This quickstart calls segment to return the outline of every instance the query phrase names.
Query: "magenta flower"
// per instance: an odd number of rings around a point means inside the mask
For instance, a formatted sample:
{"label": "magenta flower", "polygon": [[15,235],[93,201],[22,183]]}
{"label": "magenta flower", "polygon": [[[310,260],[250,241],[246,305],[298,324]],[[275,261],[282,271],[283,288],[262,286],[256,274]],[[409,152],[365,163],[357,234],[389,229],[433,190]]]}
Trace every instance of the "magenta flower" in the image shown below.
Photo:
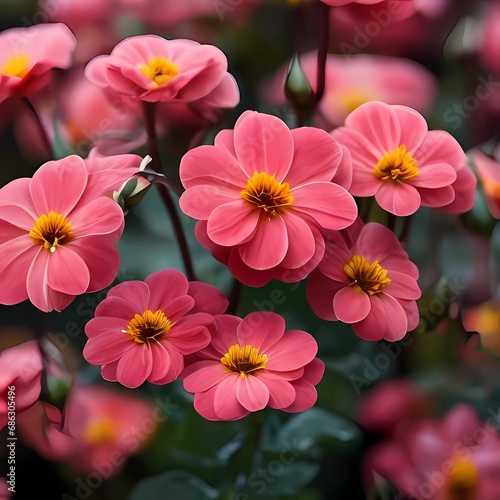
{"label": "magenta flower", "polygon": [[433,500],[470,499],[492,500],[500,497],[500,439],[493,419],[482,423],[473,407],[461,403],[454,407],[441,419],[420,419],[415,422],[401,422],[394,432],[392,437],[375,445],[367,454],[364,464],[366,486],[370,487],[377,475],[385,478],[395,485],[405,498]]}
{"label": "magenta flower", "polygon": [[145,380],[155,384],[167,384],[176,379],[184,368],[184,357],[205,347],[210,342],[210,333],[216,326],[211,312],[218,314],[225,310],[229,302],[214,288],[207,284],[189,283],[182,273],[173,269],[155,272],[143,281],[128,281],[111,288],[105,300],[100,303],[96,309],[94,318],[87,323],[84,331],[89,338],[82,353],[89,363],[102,366],[102,377],[109,381],[116,381],[129,388],[139,387]]}
{"label": "magenta flower", "polygon": [[307,285],[307,298],[314,312],[321,318],[351,324],[354,332],[362,338],[373,341],[383,339],[391,341],[399,340],[409,331],[418,326],[419,316],[416,300],[422,295],[417,283],[418,269],[408,258],[399,241],[392,231],[377,223],[369,223],[364,226],[359,218],[357,223],[346,230],[336,233],[332,232],[326,242],[325,258],[310,276]]}
{"label": "magenta flower", "polygon": [[374,196],[378,204],[386,211],[402,217],[415,213],[421,205],[435,208],[450,205],[456,197],[454,184],[457,179],[457,170],[465,165],[465,154],[456,140],[445,131],[428,131],[425,119],[416,111],[406,106],[390,105],[376,101],[363,104],[352,112],[347,118],[344,126],[333,131],[332,136],[340,142],[348,147],[351,153],[353,165],[353,178],[350,191],[354,196],[365,197]]}
{"label": "magenta flower", "polygon": [[[201,146],[188,151],[181,160],[180,177],[186,190],[180,198],[181,209],[188,215],[206,223],[206,235],[213,245],[231,250],[229,267],[236,277],[247,284],[246,275],[255,271],[266,271],[268,281],[275,277],[276,272],[296,270],[308,265],[312,260],[322,256],[323,240],[320,229],[340,229],[348,226],[356,219],[357,207],[353,198],[343,187],[331,182],[342,162],[342,149],[330,136],[320,129],[305,127],[291,130],[280,120],[273,116],[247,111],[236,122],[234,130],[223,130],[215,137],[215,146]],[[204,224],[199,232],[203,238]]]}
{"label": "magenta flower", "polygon": [[[85,73],[89,80],[100,87],[109,87],[118,92],[149,102],[165,101],[192,102],[205,97],[223,82],[227,76],[227,58],[216,46],[203,45],[191,40],[168,40],[156,35],[141,35],[127,38],[118,44],[109,56],[98,56],[88,63]],[[235,80],[231,80],[231,85],[236,86]]]}
{"label": "magenta flower", "polygon": [[277,314],[268,312],[253,312],[243,319],[228,315],[215,315],[218,329],[212,336],[211,344],[194,355],[196,360],[185,369],[180,376],[187,391],[194,394],[194,407],[198,413],[208,420],[236,420],[267,406],[289,412],[303,411],[311,407],[317,399],[315,385],[322,379],[325,364],[316,357],[317,345],[313,337],[304,331],[296,330],[285,331],[285,323],[282,317]]}
{"label": "magenta flower", "polygon": [[[0,393],[2,397],[0,401],[0,429],[6,426],[8,421],[8,403],[13,401],[15,404],[16,415],[26,410],[36,403],[40,395],[41,389],[41,376],[43,368],[43,361],[41,353],[36,341],[32,340],[6,349],[0,353]],[[10,389],[13,385],[14,389]]]}
{"label": "magenta flower", "polygon": [[46,312],[63,309],[72,302],[77,295],[102,289],[110,284],[116,276],[119,265],[119,255],[115,245],[122,233],[124,221],[122,209],[112,200],[99,195],[96,190],[91,197],[86,192],[90,177],[83,160],[75,155],[60,160],[47,162],[36,171],[32,178],[15,179],[0,190],[0,278],[3,284],[0,294],[0,303],[7,305],[17,304],[28,298],[38,308]]}
{"label": "magenta flower", "polygon": [[76,38],[66,25],[59,23],[41,24],[24,28],[14,28],[0,32],[0,103],[12,96],[24,97],[47,85],[50,79],[50,71],[54,68],[66,69],[70,66],[73,53],[76,46]]}

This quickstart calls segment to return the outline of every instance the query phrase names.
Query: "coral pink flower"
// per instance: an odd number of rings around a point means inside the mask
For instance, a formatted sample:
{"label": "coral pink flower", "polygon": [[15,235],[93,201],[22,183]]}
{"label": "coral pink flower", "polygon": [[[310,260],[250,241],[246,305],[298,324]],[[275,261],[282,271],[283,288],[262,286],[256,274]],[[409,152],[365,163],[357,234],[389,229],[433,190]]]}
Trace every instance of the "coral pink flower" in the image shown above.
{"label": "coral pink flower", "polygon": [[[0,393],[2,397],[0,401],[0,429],[4,427],[8,421],[8,402],[13,401],[15,404],[16,415],[24,411],[30,407],[38,400],[41,390],[41,375],[43,368],[43,362],[41,353],[36,341],[32,340],[7,349],[0,353]],[[9,391],[12,393],[12,397],[8,397]],[[14,387],[13,391],[9,390],[13,385]]]}
{"label": "coral pink flower", "polygon": [[500,219],[500,163],[494,159],[489,157],[484,153],[478,150],[472,153],[471,157],[481,184],[484,193],[488,208],[493,217]]}
{"label": "coral pink flower", "polygon": [[478,332],[481,340],[481,346],[497,355],[500,354],[500,333],[498,326],[500,323],[500,303],[496,300],[490,300],[473,307],[468,307],[463,309],[462,314],[462,320],[465,330],[471,332]]}
{"label": "coral pink flower", "polygon": [[72,54],[76,46],[76,39],[66,25],[58,23],[52,24],[41,24],[25,28],[13,28],[0,33],[0,103],[12,96],[23,97],[45,86],[50,81],[50,70],[57,68],[67,69],[71,63]]}
{"label": "coral pink flower", "polygon": [[0,293],[0,303],[8,305],[19,303],[29,298],[34,305],[43,311],[61,310],[71,303],[77,295],[102,289],[110,284],[116,276],[119,265],[119,255],[115,245],[122,233],[124,221],[122,209],[111,199],[103,196],[96,189],[100,183],[104,187],[108,182],[100,181],[93,187],[84,161],[75,155],[60,160],[48,162],[41,166],[31,178],[22,178],[12,181],[0,190],[0,223],[2,230],[0,244],[0,278],[4,284]]}
{"label": "coral pink flower", "polygon": [[201,146],[187,152],[181,160],[180,177],[186,190],[180,198],[181,209],[189,216],[206,222],[206,233],[210,241],[219,246],[234,249],[235,275],[246,282],[242,272],[237,272],[241,262],[253,270],[297,269],[309,263],[323,244],[319,229],[344,229],[356,219],[357,208],[352,196],[343,188],[331,181],[341,163],[342,151],[339,145],[322,130],[307,127],[291,130],[280,120],[274,116],[248,111],[239,118],[233,130],[222,130],[216,137],[214,146]]}
{"label": "coral pink flower", "polygon": [[[168,101],[191,102],[206,96],[222,83],[227,74],[227,58],[216,46],[203,45],[191,40],[169,40],[153,35],[141,35],[128,38],[119,43],[108,56],[97,56],[86,66],[85,74],[89,80],[100,87],[109,87],[118,92],[151,102]],[[232,84],[236,85],[233,79]]]}
{"label": "coral pink flower", "polygon": [[[155,433],[160,424],[167,417],[161,408],[154,409],[150,402],[136,396],[114,391],[100,386],[76,386],[70,390],[64,408],[64,420],[54,421],[47,417],[41,405],[37,405],[24,413],[19,420],[18,431],[23,442],[34,449],[41,455],[50,460],[67,462],[77,473],[97,472],[104,477],[112,477],[119,473],[128,457],[143,450]],[[122,459],[110,462],[113,453],[118,453]],[[136,434],[132,429],[140,428],[140,434]]]}
{"label": "coral pink flower", "polygon": [[[320,102],[315,117],[324,129],[342,125],[349,113],[366,102],[376,100],[391,104],[397,104],[409,106],[422,113],[430,109],[437,95],[437,79],[428,69],[409,59],[369,54],[352,55],[348,58],[342,55],[328,54],[326,65],[326,76],[324,96]],[[263,89],[262,94],[273,103],[284,103],[284,89],[288,68],[284,68]],[[317,53],[311,52],[302,56],[300,60],[304,72],[314,91],[316,87],[317,73]]]}
{"label": "coral pink flower", "polygon": [[362,338],[373,341],[383,339],[390,341],[400,340],[407,332],[418,326],[419,316],[416,300],[422,295],[417,283],[418,269],[409,259],[401,244],[392,231],[377,223],[369,223],[364,226],[359,218],[356,224],[341,232],[331,232],[326,241],[325,258],[310,276],[307,286],[307,298],[312,308],[319,317],[328,320],[338,320],[352,325],[353,331]]}
{"label": "coral pink flower", "polygon": [[[221,298],[220,293],[213,287],[206,285],[189,284],[185,276],[177,270],[171,269],[153,273],[143,281],[128,281],[111,288],[105,300],[100,303],[96,309],[94,318],[87,323],[85,332],[89,338],[82,353],[88,362],[95,365],[102,365],[101,374],[106,380],[116,381],[129,388],[139,387],[145,380],[155,384],[166,384],[176,379],[184,367],[184,357],[201,349],[209,343],[211,330],[215,327],[213,316],[205,311],[220,313],[227,307],[227,300]],[[196,301],[190,294],[194,286]],[[214,306],[203,305],[204,301]],[[192,310],[202,311],[192,313]]]}
{"label": "coral pink flower", "polygon": [[455,197],[454,183],[457,178],[457,170],[465,165],[465,154],[456,140],[445,131],[428,131],[426,120],[416,111],[406,106],[390,105],[375,100],[361,105],[348,116],[344,126],[331,132],[333,137],[350,149],[353,166],[353,178],[350,192],[355,196],[366,197],[374,195],[378,203],[384,210],[399,216],[411,215],[422,205],[436,208],[448,205],[454,201]]}
{"label": "coral pink flower", "polygon": [[482,423],[474,409],[466,404],[456,406],[441,419],[423,419],[398,428],[393,437],[374,446],[367,454],[364,465],[367,486],[372,484],[375,474],[384,477],[397,487],[404,497],[409,497],[420,500],[448,500],[460,498],[490,500],[500,498],[500,440],[497,434],[495,424],[492,420]]}
{"label": "coral pink flower", "polygon": [[285,323],[282,317],[274,313],[266,312],[256,312],[250,314],[243,319],[228,315],[215,315],[218,328],[212,337],[210,345],[194,355],[195,361],[181,373],[185,390],[194,394],[194,406],[197,412],[208,420],[236,420],[267,406],[290,412],[304,411],[312,406],[317,398],[315,386],[321,380],[324,370],[324,363],[316,358],[317,344],[313,337],[304,331],[296,330],[285,331]]}

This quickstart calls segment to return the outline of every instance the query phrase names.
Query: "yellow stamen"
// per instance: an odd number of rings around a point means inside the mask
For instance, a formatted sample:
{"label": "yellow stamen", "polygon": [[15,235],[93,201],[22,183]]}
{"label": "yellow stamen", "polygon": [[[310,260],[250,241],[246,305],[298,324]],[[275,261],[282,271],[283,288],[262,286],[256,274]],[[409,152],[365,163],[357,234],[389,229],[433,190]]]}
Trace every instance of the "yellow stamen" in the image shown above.
{"label": "yellow stamen", "polygon": [[369,295],[380,293],[392,280],[387,276],[388,272],[379,265],[377,261],[370,264],[365,258],[359,255],[354,255],[344,267],[343,269],[345,273],[352,281],[350,286],[356,287]]}
{"label": "yellow stamen", "polygon": [[405,145],[401,145],[392,152],[386,152],[381,160],[377,164],[374,169],[373,174],[375,177],[383,181],[404,182],[419,175],[419,171],[416,165],[416,159],[411,156],[407,151]]}
{"label": "yellow stamen", "polygon": [[270,175],[264,172],[255,172],[250,180],[248,180],[245,189],[242,190],[240,194],[243,199],[270,215],[275,216],[283,213],[284,209],[292,204],[293,200],[293,196],[290,192],[290,187],[288,183],[281,183],[276,180],[273,175]]}
{"label": "yellow stamen", "polygon": [[51,211],[48,215],[44,214],[37,219],[33,228],[29,233],[35,245],[43,245],[44,248],[52,253],[55,252],[58,246],[69,242],[73,240],[75,236],[71,225],[64,215]]}
{"label": "yellow stamen", "polygon": [[154,57],[147,64],[139,64],[138,66],[139,70],[157,86],[161,86],[166,84],[180,72],[179,66],[172,62],[162,57]]}
{"label": "yellow stamen", "polygon": [[141,314],[137,314],[131,320],[123,332],[129,334],[129,340],[142,344],[151,340],[157,342],[161,339],[166,337],[171,328],[172,324],[162,311],[158,310],[154,313],[148,309]]}
{"label": "yellow stamen", "polygon": [[449,500],[474,500],[477,498],[479,478],[479,473],[477,467],[468,460],[460,456],[453,458],[454,466],[448,479],[447,490],[448,494],[446,498]]}
{"label": "yellow stamen", "polygon": [[112,420],[108,418],[98,418],[90,421],[87,425],[84,432],[84,441],[88,444],[93,445],[105,443],[113,441],[115,434],[115,426]]}
{"label": "yellow stamen", "polygon": [[221,362],[228,371],[239,373],[241,377],[245,378],[250,373],[254,373],[265,368],[268,361],[267,355],[259,353],[258,349],[250,345],[246,345],[242,348],[238,343],[229,348],[227,353],[221,358]]}
{"label": "yellow stamen", "polygon": [[18,54],[20,55],[15,55],[9,58],[4,66],[0,72],[0,73],[8,76],[12,76],[20,78],[24,78],[28,73],[28,69],[29,55],[25,54]]}

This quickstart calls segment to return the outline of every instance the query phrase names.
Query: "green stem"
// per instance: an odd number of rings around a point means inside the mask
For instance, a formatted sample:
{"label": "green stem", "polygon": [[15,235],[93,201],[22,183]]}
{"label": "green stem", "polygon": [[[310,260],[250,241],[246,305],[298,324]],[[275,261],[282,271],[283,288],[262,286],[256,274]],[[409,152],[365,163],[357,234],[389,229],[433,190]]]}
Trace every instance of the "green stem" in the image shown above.
{"label": "green stem", "polygon": [[49,138],[46,130],[41,120],[40,116],[36,110],[32,103],[27,97],[23,97],[22,100],[30,110],[34,116],[36,125],[38,129],[39,133],[45,149],[49,157],[53,158],[55,157],[51,142]]}
{"label": "green stem", "polygon": [[[191,255],[180,217],[175,204],[173,201],[169,190],[175,191],[173,185],[167,181],[167,187],[165,184],[155,183],[156,187],[169,214],[182,258],[187,278],[190,281],[196,280]],[[163,173],[157,135],[155,126],[156,110],[155,103],[143,102],[146,129],[148,138],[148,154],[152,159],[150,164],[152,169],[159,173]]]}

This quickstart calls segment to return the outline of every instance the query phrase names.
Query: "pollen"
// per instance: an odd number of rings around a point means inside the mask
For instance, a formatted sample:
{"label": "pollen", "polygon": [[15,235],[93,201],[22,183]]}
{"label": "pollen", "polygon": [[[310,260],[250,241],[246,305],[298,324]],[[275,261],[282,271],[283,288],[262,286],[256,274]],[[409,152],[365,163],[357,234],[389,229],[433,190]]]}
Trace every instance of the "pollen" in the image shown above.
{"label": "pollen", "polygon": [[384,181],[401,182],[405,182],[413,178],[418,176],[419,172],[415,159],[407,152],[406,145],[403,144],[391,152],[386,152],[374,168],[373,175],[378,179]]}
{"label": "pollen", "polygon": [[52,253],[56,251],[58,246],[63,245],[73,240],[75,236],[71,225],[64,215],[52,211],[47,214],[42,215],[37,219],[33,228],[29,233],[35,245],[41,245],[48,251]]}
{"label": "pollen", "polygon": [[229,348],[227,353],[221,358],[221,362],[228,371],[238,373],[244,378],[250,373],[254,374],[266,367],[268,360],[267,355],[259,353],[258,349],[250,345],[246,345],[242,348],[238,343]]}
{"label": "pollen", "polygon": [[372,295],[382,292],[385,287],[392,281],[387,275],[389,273],[379,265],[377,261],[370,263],[363,257],[359,255],[354,255],[345,265],[343,269],[346,275],[352,280],[349,286],[356,287],[371,296]]}
{"label": "pollen", "polygon": [[288,183],[281,183],[276,180],[274,176],[264,172],[255,172],[250,180],[248,179],[246,187],[241,192],[241,196],[244,200],[265,212],[268,215],[273,216],[280,215],[293,203],[293,196],[290,192],[290,187]]}
{"label": "pollen", "polygon": [[149,309],[140,314],[136,314],[128,324],[126,329],[122,332],[129,334],[129,340],[142,344],[152,341],[157,342],[167,336],[172,326],[172,322],[166,317],[163,311],[159,310],[153,312]]}
{"label": "pollen", "polygon": [[18,54],[20,55],[15,55],[9,58],[4,66],[0,72],[0,73],[8,76],[12,76],[17,77],[21,79],[25,77],[28,73],[28,69],[29,55],[25,54]]}
{"label": "pollen", "polygon": [[146,64],[139,64],[138,66],[139,70],[157,86],[162,86],[166,84],[180,72],[180,69],[178,65],[162,57],[154,57]]}

